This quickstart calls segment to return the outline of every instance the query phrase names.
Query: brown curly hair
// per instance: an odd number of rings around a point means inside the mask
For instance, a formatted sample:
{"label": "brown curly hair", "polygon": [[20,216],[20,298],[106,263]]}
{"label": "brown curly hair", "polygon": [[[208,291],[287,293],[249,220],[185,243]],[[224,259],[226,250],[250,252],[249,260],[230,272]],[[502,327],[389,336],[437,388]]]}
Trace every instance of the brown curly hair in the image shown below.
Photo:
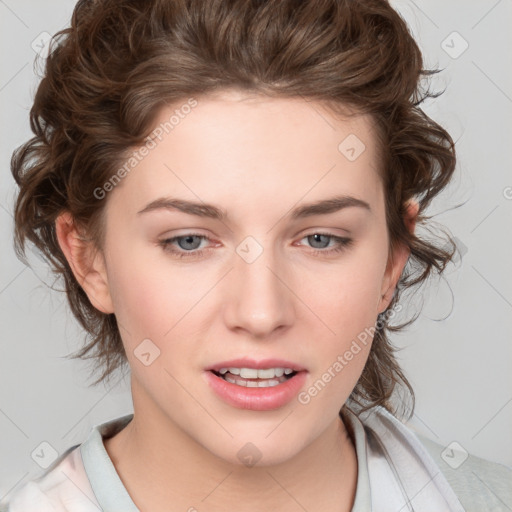
{"label": "brown curly hair", "polygon": [[[98,199],[93,191],[107,181],[133,148],[141,144],[149,134],[156,114],[163,105],[231,88],[281,97],[301,97],[307,101],[317,101],[346,114],[347,107],[359,113],[370,113],[378,130],[386,201],[386,219],[391,249],[406,243],[411,252],[387,312],[395,306],[404,290],[418,287],[436,270],[440,275],[457,250],[450,236],[424,240],[407,229],[403,218],[407,201],[414,198],[419,203],[418,226],[431,217],[423,215],[428,205],[451,179],[456,163],[454,143],[449,134],[418,107],[426,98],[440,96],[420,87],[421,80],[440,70],[424,70],[422,55],[403,18],[384,0],[79,0],[74,10],[70,26],[54,35],[43,74],[30,113],[30,125],[35,136],[12,153],[11,170],[20,189],[15,206],[15,247],[18,257],[26,262],[26,239],[45,255],[55,273],[62,276],[71,310],[89,336],[86,343],[73,357],[94,360],[94,370],[102,371],[95,384],[107,379],[127,362],[115,315],[103,313],[94,308],[75,278],[56,238],[55,220],[62,211],[70,212],[77,226],[101,249],[103,244],[102,221],[106,200]],[[349,400],[365,409],[378,404],[397,414],[391,399],[394,391],[403,388],[412,400],[411,415],[414,408],[414,391],[397,363],[387,331],[398,331],[413,322],[419,315],[400,325],[390,326],[381,313],[367,363]]]}

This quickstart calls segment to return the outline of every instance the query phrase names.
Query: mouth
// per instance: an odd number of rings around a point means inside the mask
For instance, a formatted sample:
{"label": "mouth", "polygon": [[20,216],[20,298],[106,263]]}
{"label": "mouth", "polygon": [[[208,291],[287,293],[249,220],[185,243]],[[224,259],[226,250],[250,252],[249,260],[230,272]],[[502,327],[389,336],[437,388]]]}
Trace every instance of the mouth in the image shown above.
{"label": "mouth", "polygon": [[243,359],[237,360],[225,361],[205,369],[205,375],[207,383],[217,396],[230,405],[236,408],[262,411],[280,408],[291,402],[306,382],[308,370],[292,362],[279,359],[269,359],[258,361]]}
{"label": "mouth", "polygon": [[230,383],[243,387],[258,387],[260,388],[277,386],[295,376],[298,372],[288,367],[274,367],[263,369],[248,368],[244,367],[239,368],[235,367],[225,367],[218,370],[209,370],[217,376]]}

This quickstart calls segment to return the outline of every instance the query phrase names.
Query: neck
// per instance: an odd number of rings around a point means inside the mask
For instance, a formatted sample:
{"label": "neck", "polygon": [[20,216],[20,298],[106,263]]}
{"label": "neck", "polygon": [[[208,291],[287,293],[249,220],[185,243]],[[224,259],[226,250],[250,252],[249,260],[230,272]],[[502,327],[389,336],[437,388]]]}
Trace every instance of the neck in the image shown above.
{"label": "neck", "polygon": [[247,466],[230,463],[211,453],[165,416],[138,413],[135,406],[135,413],[131,422],[120,433],[105,441],[105,447],[123,483],[135,504],[143,512],[149,510],[156,512],[207,510],[214,512],[235,509],[249,512],[263,509],[295,512],[301,508],[309,512],[350,511],[354,502],[357,480],[357,460],[352,440],[341,418],[337,417],[313,442],[284,462],[268,466]]}

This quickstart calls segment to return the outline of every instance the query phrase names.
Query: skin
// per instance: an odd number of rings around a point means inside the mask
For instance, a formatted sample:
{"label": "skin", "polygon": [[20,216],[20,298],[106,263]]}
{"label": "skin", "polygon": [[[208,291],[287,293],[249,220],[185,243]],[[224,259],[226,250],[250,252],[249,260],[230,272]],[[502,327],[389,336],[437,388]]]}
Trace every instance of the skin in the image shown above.
{"label": "skin", "polygon": [[[349,347],[358,334],[375,325],[378,314],[386,309],[410,252],[401,246],[390,256],[376,138],[370,116],[340,119],[318,104],[299,99],[273,98],[232,91],[198,99],[198,105],[106,197],[106,241],[102,251],[97,252],[78,237],[70,216],[64,212],[56,222],[59,242],[76,276],[95,307],[106,313],[116,313],[131,370],[134,420],[104,444],[125,486],[139,510],[236,510],[350,511],[357,485],[357,461],[354,446],[339,413],[362,372],[370,347],[370,342],[305,406],[294,400],[279,409],[260,412],[231,407],[212,392],[204,378],[205,367],[224,360],[246,356],[256,359],[279,357],[299,363],[309,371],[303,391],[312,385]],[[165,195],[218,205],[229,213],[229,220],[221,221],[163,209],[137,215],[150,202]],[[357,206],[293,221],[287,215],[295,206],[344,194],[369,202],[371,213]],[[194,239],[194,250],[205,249],[203,256],[180,259],[159,245],[158,241],[196,231],[210,239]],[[367,147],[355,161],[349,161],[337,147],[350,134],[355,134]],[[133,354],[139,343],[148,338],[160,349],[160,355],[147,367]],[[248,235],[256,239],[264,252],[249,264],[235,250]],[[263,455],[254,467],[245,467],[236,455],[249,440]],[[310,239],[317,232],[352,238],[354,243],[338,253],[313,253],[337,247],[336,238]],[[411,202],[405,221],[413,231],[418,205]],[[175,106],[161,110],[154,126],[168,119]],[[186,252],[189,245],[182,239],[171,244],[176,251]]]}

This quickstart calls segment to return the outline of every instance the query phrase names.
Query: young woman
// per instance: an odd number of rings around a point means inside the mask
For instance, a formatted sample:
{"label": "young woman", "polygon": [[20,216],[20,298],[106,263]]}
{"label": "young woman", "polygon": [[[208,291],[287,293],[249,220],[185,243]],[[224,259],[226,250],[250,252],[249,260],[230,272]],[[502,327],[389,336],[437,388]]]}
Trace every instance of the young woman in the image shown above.
{"label": "young woman", "polygon": [[[134,413],[97,426],[81,445],[70,447],[40,478],[25,485],[10,500],[9,511],[177,511],[266,510],[322,512],[503,510],[512,505],[511,470],[472,456],[456,471],[438,458],[443,447],[415,435],[402,424],[397,389],[413,392],[395,360],[388,332],[405,326],[393,325],[402,291],[422,283],[434,271],[441,273],[456,251],[443,249],[445,240],[424,240],[415,234],[416,223],[426,223],[425,209],[450,180],[455,167],[454,144],[449,134],[422,112],[419,80],[430,73],[422,68],[422,56],[401,17],[383,0],[309,0],[305,1],[223,0],[103,0],[78,2],[70,26],[57,37],[30,115],[35,137],[16,151],[11,167],[20,189],[15,212],[17,248],[22,256],[26,239],[36,244],[64,280],[71,309],[90,337],[78,356],[95,359],[103,381],[127,364],[130,368]],[[472,476],[476,472],[492,483],[492,489]]]}

